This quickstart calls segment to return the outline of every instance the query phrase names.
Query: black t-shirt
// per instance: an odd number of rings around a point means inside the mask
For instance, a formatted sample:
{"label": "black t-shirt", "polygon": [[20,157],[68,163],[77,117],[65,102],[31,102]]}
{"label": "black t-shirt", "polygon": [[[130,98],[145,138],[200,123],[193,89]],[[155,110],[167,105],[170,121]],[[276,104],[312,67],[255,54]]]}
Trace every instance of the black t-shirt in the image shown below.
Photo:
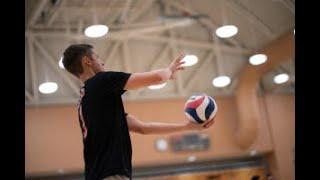
{"label": "black t-shirt", "polygon": [[125,92],[124,87],[131,74],[120,72],[101,72],[89,79],[84,84],[84,86],[81,90],[81,96],[78,107],[80,127],[82,131],[84,148],[85,174],[85,180],[100,180],[108,176],[115,175],[115,174],[124,175],[131,178],[132,170],[131,158],[132,156],[131,142],[122,100],[121,95]]}

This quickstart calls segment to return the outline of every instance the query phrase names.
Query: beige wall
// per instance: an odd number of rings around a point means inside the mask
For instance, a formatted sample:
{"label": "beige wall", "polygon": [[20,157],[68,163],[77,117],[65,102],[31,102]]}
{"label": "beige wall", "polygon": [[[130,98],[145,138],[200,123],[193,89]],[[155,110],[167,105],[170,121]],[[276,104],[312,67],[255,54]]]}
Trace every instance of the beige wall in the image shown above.
{"label": "beige wall", "polygon": [[[133,150],[134,155],[133,158],[134,165],[142,165],[146,164],[180,162],[185,162],[188,156],[194,155],[201,159],[216,158],[248,155],[250,149],[256,149],[257,151],[264,152],[271,151],[272,147],[268,130],[265,128],[267,122],[262,120],[258,123],[260,131],[257,136],[256,141],[249,150],[241,150],[234,142],[234,131],[237,118],[236,107],[234,98],[216,98],[219,106],[219,111],[216,118],[216,122],[212,128],[202,131],[202,132],[210,135],[211,139],[212,148],[210,151],[195,153],[182,153],[174,154],[169,151],[165,152],[158,152],[154,147],[155,141],[159,138],[163,138],[169,140],[170,135],[146,135],[132,134]],[[170,100],[142,102],[128,102],[125,106],[127,111],[138,116],[141,120],[148,121],[173,122],[183,122],[185,119],[183,112],[183,106],[185,101],[181,99],[182,100]],[[186,131],[181,133],[187,133]],[[179,132],[174,134],[180,134]]]}
{"label": "beige wall", "polygon": [[26,108],[25,119],[25,169],[27,174],[32,173],[56,173],[60,168],[66,171],[78,170],[78,169],[83,167],[82,156],[81,131],[80,131],[75,107],[71,106],[58,106],[56,107]]}
{"label": "beige wall", "polygon": [[270,162],[273,166],[271,167],[274,172],[276,179],[286,180],[290,180],[294,179],[294,155],[293,150],[295,146],[295,106],[294,97],[290,96],[269,95],[265,100],[268,112],[269,121],[270,129],[272,136],[274,151],[269,157]]}
{"label": "beige wall", "polygon": [[[275,156],[276,163],[279,165],[279,169],[286,174],[292,174],[292,169],[288,169],[290,161],[288,158],[288,148],[293,145],[292,134],[294,131],[294,102],[292,96],[284,96],[276,97],[268,95],[266,101],[270,123],[265,118],[258,121],[258,134],[253,145],[248,150],[241,150],[234,141],[234,129],[237,121],[235,101],[233,97],[217,97],[216,99],[219,106],[219,111],[217,115],[216,122],[212,128],[202,131],[210,135],[212,147],[208,152],[174,154],[169,151],[165,152],[157,152],[154,147],[155,139],[162,138],[168,139],[169,135],[145,135],[131,134],[133,147],[133,165],[161,164],[181,161],[184,162],[189,155],[194,155],[201,159],[228,157],[248,155],[250,150],[254,149],[260,152],[271,152],[273,147],[271,139],[273,139]],[[76,113],[76,108],[73,106],[54,106],[56,107],[26,108],[26,134],[25,138],[26,146],[25,152],[26,158],[25,164],[26,170],[26,174],[55,173],[61,168],[66,172],[82,170],[83,166],[81,133]],[[136,102],[125,102],[126,111],[135,115],[144,121],[181,122],[184,120],[183,109],[184,99],[176,100],[142,101]],[[273,133],[271,136],[269,132]]]}

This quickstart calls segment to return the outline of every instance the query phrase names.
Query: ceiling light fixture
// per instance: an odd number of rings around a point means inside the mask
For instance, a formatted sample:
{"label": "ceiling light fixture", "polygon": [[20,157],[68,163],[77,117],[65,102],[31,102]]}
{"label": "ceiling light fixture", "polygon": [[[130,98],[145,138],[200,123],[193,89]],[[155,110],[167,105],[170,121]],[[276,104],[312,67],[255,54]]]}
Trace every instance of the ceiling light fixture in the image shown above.
{"label": "ceiling light fixture", "polygon": [[221,88],[219,87],[224,87],[228,86],[231,82],[231,81],[230,77],[226,76],[219,76],[215,78],[214,78],[212,82],[213,86],[217,87]]}
{"label": "ceiling light fixture", "polygon": [[62,64],[63,57],[61,57],[58,64],[60,65],[58,66],[62,69],[65,69],[63,63]]}
{"label": "ceiling light fixture", "polygon": [[149,89],[155,90],[156,89],[160,89],[164,87],[164,85],[165,87],[167,83],[162,83],[164,84],[154,85],[148,86]]}
{"label": "ceiling light fixture", "polygon": [[109,29],[106,25],[96,24],[98,25],[92,25],[86,28],[84,33],[85,33],[86,36],[92,38],[96,38],[101,37],[107,34]]}
{"label": "ceiling light fixture", "polygon": [[198,57],[194,55],[187,55],[181,60],[185,62],[182,66],[185,67],[195,65],[198,61]]}
{"label": "ceiling light fixture", "polygon": [[285,73],[281,73],[283,74],[279,74],[274,77],[273,81],[277,84],[282,84],[288,81],[289,79],[289,75]]}
{"label": "ceiling light fixture", "polygon": [[39,87],[39,91],[44,94],[49,94],[53,93],[57,91],[58,87],[57,83],[53,82],[44,82],[46,83],[42,83]]}
{"label": "ceiling light fixture", "polygon": [[249,59],[250,64],[255,65],[259,65],[265,63],[267,60],[267,56],[264,54],[256,54],[252,55]]}
{"label": "ceiling light fixture", "polygon": [[238,28],[236,26],[232,25],[226,25],[219,27],[216,31],[216,35],[221,38],[228,38],[233,36],[237,34],[238,30]]}

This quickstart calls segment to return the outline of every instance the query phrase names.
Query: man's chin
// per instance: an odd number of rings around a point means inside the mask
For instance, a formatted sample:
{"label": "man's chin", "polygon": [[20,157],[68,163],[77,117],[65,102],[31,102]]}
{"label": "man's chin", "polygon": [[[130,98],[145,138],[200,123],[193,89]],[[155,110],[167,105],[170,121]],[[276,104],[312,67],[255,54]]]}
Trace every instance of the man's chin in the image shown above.
{"label": "man's chin", "polygon": [[97,70],[99,71],[95,71],[95,75],[96,74],[100,72],[105,72],[105,70]]}

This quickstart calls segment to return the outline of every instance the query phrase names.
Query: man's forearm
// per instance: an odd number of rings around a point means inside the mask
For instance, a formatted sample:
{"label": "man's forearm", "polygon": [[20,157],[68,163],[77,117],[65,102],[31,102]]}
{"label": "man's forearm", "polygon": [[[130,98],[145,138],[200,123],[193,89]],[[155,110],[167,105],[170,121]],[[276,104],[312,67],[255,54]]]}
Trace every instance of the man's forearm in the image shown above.
{"label": "man's forearm", "polygon": [[181,131],[188,130],[190,130],[186,124],[187,123],[166,123],[152,122],[148,122],[150,123],[145,123],[142,130],[143,134],[156,134],[169,133]]}
{"label": "man's forearm", "polygon": [[207,123],[203,124],[198,124],[190,122],[192,121],[185,120],[184,122],[178,123],[171,123],[151,122],[143,122],[138,119],[132,115],[128,114],[127,116],[126,114],[127,123],[130,131],[142,134],[159,134],[176,132],[180,131],[191,130],[202,130],[211,126],[213,123],[214,118]]}
{"label": "man's forearm", "polygon": [[168,68],[163,68],[165,69],[160,69],[152,71],[150,72],[157,73],[159,75],[160,79],[160,83],[163,83],[169,80],[172,74],[172,71]]}

